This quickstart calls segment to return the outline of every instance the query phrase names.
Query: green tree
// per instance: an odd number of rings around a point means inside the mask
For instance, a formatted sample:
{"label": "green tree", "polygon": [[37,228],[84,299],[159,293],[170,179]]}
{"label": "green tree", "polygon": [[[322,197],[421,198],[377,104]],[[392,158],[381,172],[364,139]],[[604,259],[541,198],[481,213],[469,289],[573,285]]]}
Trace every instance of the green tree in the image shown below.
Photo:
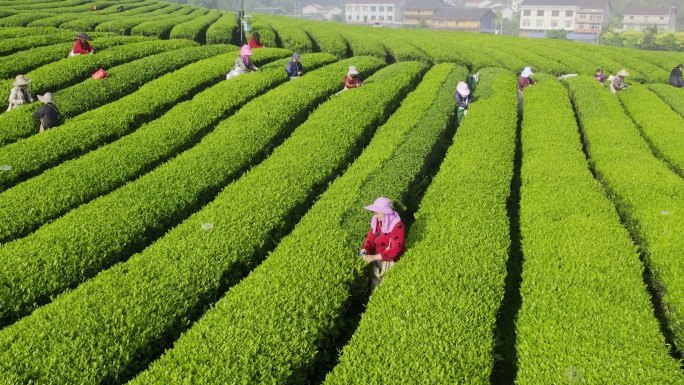
{"label": "green tree", "polygon": [[417,27],[417,28],[422,29],[428,29],[429,27],[429,26],[426,19],[423,17],[421,17],[418,22]]}
{"label": "green tree", "polygon": [[548,30],[546,33],[546,38],[555,39],[566,39],[567,37],[567,31],[563,29],[555,29],[553,30]]}
{"label": "green tree", "polygon": [[638,48],[645,50],[655,50],[660,49],[656,41],[656,37],[658,33],[658,29],[655,24],[645,29],[640,43]]}

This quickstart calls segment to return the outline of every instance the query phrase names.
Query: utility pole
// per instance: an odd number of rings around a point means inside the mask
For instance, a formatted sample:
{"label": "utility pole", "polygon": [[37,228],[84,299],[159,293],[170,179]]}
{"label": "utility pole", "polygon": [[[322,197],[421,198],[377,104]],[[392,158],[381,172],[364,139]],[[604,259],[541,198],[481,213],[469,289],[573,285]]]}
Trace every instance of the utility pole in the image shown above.
{"label": "utility pole", "polygon": [[244,6],[244,0],[240,0],[240,8],[238,20],[239,24],[240,34],[240,45],[244,45],[243,28]]}

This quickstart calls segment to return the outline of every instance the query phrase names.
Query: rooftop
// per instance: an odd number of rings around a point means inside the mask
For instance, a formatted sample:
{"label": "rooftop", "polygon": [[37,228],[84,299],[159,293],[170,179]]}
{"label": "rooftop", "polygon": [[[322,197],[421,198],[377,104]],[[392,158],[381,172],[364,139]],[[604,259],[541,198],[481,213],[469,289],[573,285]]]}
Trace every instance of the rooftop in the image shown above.
{"label": "rooftop", "polygon": [[475,19],[480,19],[488,14],[495,15],[491,9],[483,8],[484,9],[476,8],[441,8],[434,13],[434,17],[440,17],[452,19],[466,19],[470,20]]}
{"label": "rooftop", "polygon": [[524,0],[521,5],[521,7],[532,6],[579,6],[580,0]]}

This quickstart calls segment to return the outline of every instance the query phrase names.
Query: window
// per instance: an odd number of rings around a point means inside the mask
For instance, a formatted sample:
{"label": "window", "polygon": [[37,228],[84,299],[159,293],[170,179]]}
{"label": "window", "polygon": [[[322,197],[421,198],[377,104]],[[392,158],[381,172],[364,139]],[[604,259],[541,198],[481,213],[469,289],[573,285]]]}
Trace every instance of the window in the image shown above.
{"label": "window", "polygon": [[602,15],[598,14],[593,14],[591,15],[590,16],[590,21],[601,21],[602,19]]}
{"label": "window", "polygon": [[529,27],[530,25],[530,20],[526,19],[523,19],[522,21],[522,25],[525,27]]}
{"label": "window", "polygon": [[364,6],[363,8],[363,12],[368,12],[369,7],[368,6]]}
{"label": "window", "polygon": [[351,20],[350,21],[352,20],[352,16],[351,15],[347,15],[347,20]]}
{"label": "window", "polygon": [[384,7],[379,7],[379,11],[382,12],[384,12]]}
{"label": "window", "polygon": [[391,16],[387,16],[387,20],[389,21],[393,21],[393,16],[389,15]]}
{"label": "window", "polygon": [[630,16],[629,19],[632,20],[634,19],[634,16]]}
{"label": "window", "polygon": [[346,12],[348,13],[352,12],[352,9],[354,8],[350,7],[346,7]]}
{"label": "window", "polygon": [[384,16],[380,15],[382,16],[379,16],[379,20],[384,21]]}
{"label": "window", "polygon": [[664,20],[664,16],[662,16],[661,15],[660,20]]}
{"label": "window", "polygon": [[542,10],[538,10],[537,12],[537,16],[542,16],[543,18],[544,14],[544,11]]}
{"label": "window", "polygon": [[543,20],[536,20],[536,27],[543,27]]}
{"label": "window", "polygon": [[601,28],[602,27],[598,24],[591,24],[590,27],[591,30],[600,30]]}
{"label": "window", "polygon": [[364,15],[363,17],[363,21],[366,22],[368,21],[368,16]]}
{"label": "window", "polygon": [[375,12],[376,11],[376,7],[371,7],[370,11],[371,9],[371,12]]}
{"label": "window", "polygon": [[360,20],[360,16],[358,15],[356,15],[356,19],[357,21]]}
{"label": "window", "polygon": [[387,12],[393,12],[393,7],[387,7]]}
{"label": "window", "polygon": [[356,6],[355,8],[355,12],[359,12],[360,11],[360,7]]}
{"label": "window", "polygon": [[564,25],[566,29],[567,28],[571,28],[572,26],[572,21],[570,20],[566,20]]}
{"label": "window", "polygon": [[552,17],[559,17],[559,15],[560,11],[556,10],[555,10],[553,11],[552,12]]}
{"label": "window", "polygon": [[523,13],[524,16],[531,16],[531,10],[524,10]]}
{"label": "window", "polygon": [[580,14],[579,17],[581,19],[585,19],[586,18],[586,14]]}
{"label": "window", "polygon": [[552,28],[557,28],[559,24],[558,20],[552,20],[551,23]]}
{"label": "window", "polygon": [[573,17],[573,11],[571,10],[567,11],[565,13],[566,18],[567,17]]}
{"label": "window", "polygon": [[371,18],[369,18],[373,21],[376,20],[376,16],[375,15],[371,15]]}

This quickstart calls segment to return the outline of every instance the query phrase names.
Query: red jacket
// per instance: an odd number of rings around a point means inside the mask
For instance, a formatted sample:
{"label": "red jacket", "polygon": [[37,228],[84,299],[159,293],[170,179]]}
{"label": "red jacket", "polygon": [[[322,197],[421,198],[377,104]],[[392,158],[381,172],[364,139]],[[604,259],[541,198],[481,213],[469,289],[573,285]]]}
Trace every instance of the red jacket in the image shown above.
{"label": "red jacket", "polygon": [[363,85],[363,84],[360,79],[356,76],[352,77],[348,76],[346,76],[344,81],[346,89],[355,88],[356,88]]}
{"label": "red jacket", "polygon": [[518,78],[519,89],[520,91],[524,90],[522,89],[532,84],[534,84],[536,83],[532,78],[528,77],[522,77],[522,76]]}
{"label": "red jacket", "polygon": [[259,42],[257,42],[253,37],[249,40],[248,44],[250,48],[262,48],[265,46]]}
{"label": "red jacket", "polygon": [[93,49],[93,47],[86,41],[76,40],[73,49],[73,53],[76,54],[90,54]]}
{"label": "red jacket", "polygon": [[393,228],[390,233],[383,233],[381,230],[381,222],[377,222],[376,231],[370,230],[367,236],[364,244],[362,248],[366,251],[368,255],[381,254],[383,261],[398,261],[405,250],[405,229],[402,221],[399,221]]}

